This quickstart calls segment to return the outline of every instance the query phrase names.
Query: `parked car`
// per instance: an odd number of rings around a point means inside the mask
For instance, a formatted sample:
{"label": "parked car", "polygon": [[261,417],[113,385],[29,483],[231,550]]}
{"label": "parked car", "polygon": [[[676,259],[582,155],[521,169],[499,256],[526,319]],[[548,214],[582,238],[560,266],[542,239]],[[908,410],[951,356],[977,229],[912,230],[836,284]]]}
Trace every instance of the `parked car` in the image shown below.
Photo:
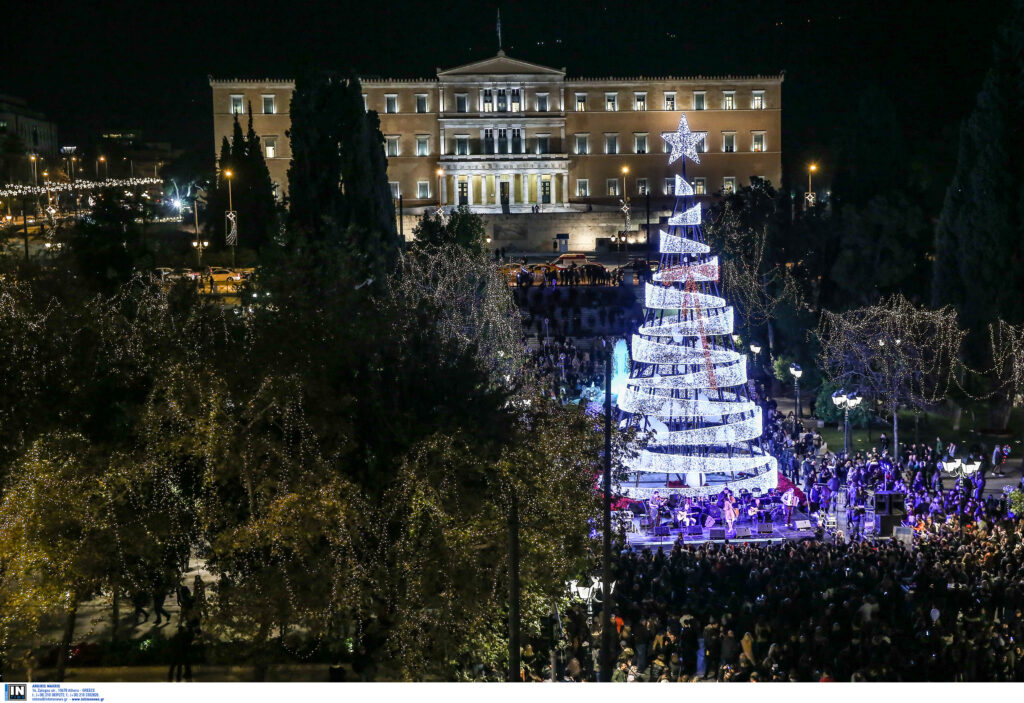
{"label": "parked car", "polygon": [[239,283],[242,279],[241,273],[225,268],[210,268],[206,277],[216,283]]}
{"label": "parked car", "polygon": [[506,263],[499,266],[499,273],[502,274],[509,285],[517,285],[518,277],[523,270],[523,265],[516,263]]}
{"label": "parked car", "polygon": [[174,271],[169,267],[158,267],[153,269],[151,276],[156,281],[164,281],[173,280],[172,277]]}
{"label": "parked car", "polygon": [[193,281],[200,279],[202,274],[198,271],[193,270],[189,268],[178,268],[171,274],[175,279],[179,280],[183,279]]}
{"label": "parked car", "polygon": [[561,270],[568,269],[572,264],[576,264],[577,268],[590,263],[597,263],[595,262],[591,262],[585,254],[579,253],[577,254],[562,254],[554,261],[549,265]]}
{"label": "parked car", "polygon": [[556,269],[552,264],[544,263],[534,263],[526,266],[527,270],[532,274],[533,283],[543,285],[546,283],[546,275]]}

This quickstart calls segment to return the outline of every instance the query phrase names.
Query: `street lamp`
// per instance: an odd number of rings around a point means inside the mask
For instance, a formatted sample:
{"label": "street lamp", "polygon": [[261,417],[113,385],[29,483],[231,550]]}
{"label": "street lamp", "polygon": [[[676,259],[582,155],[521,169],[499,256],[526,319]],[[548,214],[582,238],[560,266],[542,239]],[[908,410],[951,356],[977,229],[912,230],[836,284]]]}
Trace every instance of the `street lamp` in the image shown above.
{"label": "street lamp", "polygon": [[754,369],[757,370],[758,366],[758,355],[762,349],[761,345],[756,342],[752,342],[749,344],[749,348],[754,358]]}
{"label": "street lamp", "polygon": [[815,203],[815,198],[812,186],[812,177],[818,168],[817,164],[811,163],[808,167],[808,188],[806,200],[808,206],[813,206]]}
{"label": "street lamp", "polygon": [[800,395],[799,380],[803,373],[802,369],[798,363],[791,363],[789,370],[794,379],[795,396],[796,404],[796,416],[798,419],[802,416],[802,412],[800,400]]}
{"label": "street lamp", "polygon": [[99,179],[99,163],[104,163],[104,169],[105,179],[109,179],[109,166],[105,156],[101,154],[98,158],[96,165],[96,178]]}
{"label": "street lamp", "polygon": [[848,455],[849,415],[850,410],[855,408],[861,403],[862,399],[860,395],[854,390],[847,394],[845,390],[841,389],[832,394],[832,402],[839,408],[844,409],[844,454]]}
{"label": "street lamp", "polygon": [[209,241],[196,239],[192,241],[192,246],[196,249],[197,255],[197,267],[201,272],[201,259],[203,250],[209,247]]}
{"label": "street lamp", "polygon": [[[223,174],[227,180],[229,193],[229,211],[233,211],[232,185],[233,171],[230,169],[226,169]],[[237,238],[234,238],[231,244],[232,250],[232,268],[235,268],[236,252]]]}
{"label": "street lamp", "polygon": [[438,209],[440,210],[443,204],[441,198],[442,192],[441,185],[443,176],[444,177],[445,173],[443,168],[438,168],[436,171],[437,189],[437,193]]}

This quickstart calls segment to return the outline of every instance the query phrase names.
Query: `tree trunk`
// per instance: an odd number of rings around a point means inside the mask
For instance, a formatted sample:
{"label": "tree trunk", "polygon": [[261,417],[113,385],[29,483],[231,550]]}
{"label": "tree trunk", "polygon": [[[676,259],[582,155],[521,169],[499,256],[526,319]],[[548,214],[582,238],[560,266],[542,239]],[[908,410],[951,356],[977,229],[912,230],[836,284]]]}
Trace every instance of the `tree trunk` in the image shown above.
{"label": "tree trunk", "polygon": [[61,646],[57,658],[55,679],[60,682],[64,681],[66,672],[68,653],[73,641],[77,616],[78,600],[78,595],[73,592],[70,597],[69,609],[66,617]]}
{"label": "tree trunk", "polygon": [[893,407],[893,448],[892,455],[894,464],[898,461],[899,453],[898,417],[898,405]]}
{"label": "tree trunk", "polygon": [[520,595],[519,572],[519,530],[518,497],[513,489],[511,496],[507,519],[508,535],[509,569],[508,576],[509,586],[509,629],[507,682],[513,682],[521,681],[520,644]]}
{"label": "tree trunk", "polygon": [[112,600],[112,622],[111,641],[116,643],[119,638],[119,629],[120,619],[119,615],[120,607],[120,588],[116,587],[113,589]]}
{"label": "tree trunk", "polygon": [[963,408],[958,404],[957,404],[954,411],[952,424],[952,428],[954,432],[958,432],[960,428],[961,418],[962,420]]}

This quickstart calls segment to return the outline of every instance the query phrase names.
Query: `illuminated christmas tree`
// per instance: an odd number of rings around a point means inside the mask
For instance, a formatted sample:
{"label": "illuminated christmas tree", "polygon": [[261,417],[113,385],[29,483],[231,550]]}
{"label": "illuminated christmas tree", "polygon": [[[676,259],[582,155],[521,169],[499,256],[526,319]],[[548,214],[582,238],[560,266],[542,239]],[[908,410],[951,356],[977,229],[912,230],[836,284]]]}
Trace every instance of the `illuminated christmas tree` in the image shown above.
{"label": "illuminated christmas tree", "polygon": [[685,177],[686,158],[699,163],[698,147],[705,135],[691,131],[684,115],[676,131],[661,135],[671,147],[670,164],[682,158],[682,173],[675,177],[676,204],[666,230],[660,231],[660,265],[652,281],[645,285],[645,318],[631,342],[632,369],[625,390],[618,397],[618,407],[626,416],[626,422],[651,432],[649,443],[630,464],[632,475],[621,486],[623,493],[638,498],[648,497],[655,491],[692,496],[715,494],[725,487],[767,490],[777,485],[777,461],[761,447],[762,421],[761,409],[748,397],[746,356],[736,351],[732,336],[734,327],[733,310],[719,294],[719,261],[705,242],[701,227],[701,207]]}

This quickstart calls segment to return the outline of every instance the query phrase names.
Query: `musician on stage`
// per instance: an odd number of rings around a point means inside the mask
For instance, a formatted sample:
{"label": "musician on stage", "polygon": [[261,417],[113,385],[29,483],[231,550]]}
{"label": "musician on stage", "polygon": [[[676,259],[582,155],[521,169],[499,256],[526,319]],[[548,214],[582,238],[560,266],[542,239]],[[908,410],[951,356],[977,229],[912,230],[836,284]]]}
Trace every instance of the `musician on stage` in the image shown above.
{"label": "musician on stage", "polygon": [[790,487],[782,496],[782,501],[785,511],[785,523],[787,527],[792,526],[793,520],[793,511],[798,501],[794,487]]}
{"label": "musician on stage", "polygon": [[723,516],[728,526],[728,530],[734,534],[735,534],[734,525],[737,517],[737,513],[734,504],[734,500],[730,491],[727,489],[723,491]]}
{"label": "musician on stage", "polygon": [[665,503],[665,499],[661,497],[659,492],[655,491],[649,501],[649,509],[651,517],[651,523],[652,529],[660,526],[660,512],[661,508]]}

